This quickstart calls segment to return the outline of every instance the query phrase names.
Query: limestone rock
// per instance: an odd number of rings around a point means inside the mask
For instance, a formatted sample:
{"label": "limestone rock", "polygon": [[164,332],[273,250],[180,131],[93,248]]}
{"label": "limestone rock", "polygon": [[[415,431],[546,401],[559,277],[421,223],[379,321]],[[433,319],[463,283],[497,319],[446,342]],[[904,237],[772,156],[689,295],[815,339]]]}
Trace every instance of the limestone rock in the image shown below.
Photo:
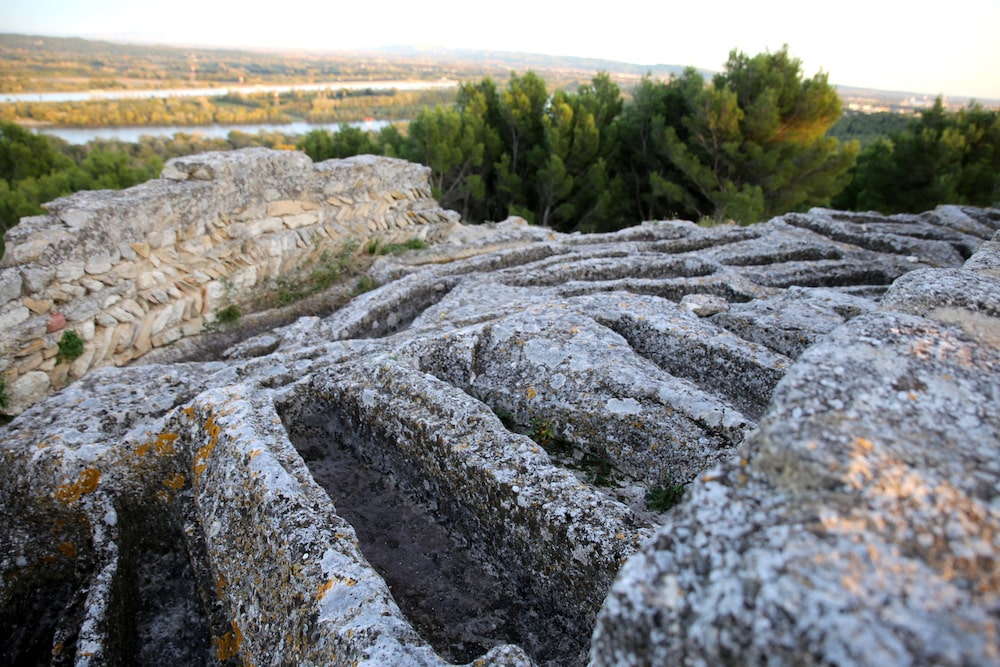
{"label": "limestone rock", "polygon": [[[1000,280],[965,269],[915,271],[896,281],[877,310],[857,316],[805,351],[777,387],[759,431],[741,447],[738,457],[707,473],[649,543],[623,569],[604,606],[594,634],[591,656],[593,665],[708,663],[855,664],[991,664],[1000,660],[996,610],[1000,601],[1000,455],[1000,382],[1000,345],[990,331],[965,326],[952,315],[954,307],[989,314],[1000,291]],[[981,267],[985,257],[968,264]]]}
{"label": "limestone rock", "polygon": [[[381,286],[326,317],[310,316],[241,341],[217,360],[101,369],[26,410],[1,431],[0,654],[6,663],[58,659],[83,665],[130,660],[192,664],[608,665],[695,663],[987,663],[998,661],[996,557],[1000,510],[998,349],[990,334],[996,314],[997,218],[990,212],[951,208],[912,217],[815,211],[744,228],[704,228],[682,221],[650,223],[611,234],[561,235],[515,221],[469,230],[442,215],[438,243],[425,251],[379,261],[371,274]],[[225,216],[202,221],[205,229],[315,211],[303,184],[257,172],[236,154],[180,160],[152,190],[184,189],[188,197],[226,199]],[[366,179],[424,168],[362,157],[312,166],[326,204],[364,195],[364,207],[429,196],[422,186],[369,189]],[[135,317],[128,330],[147,345],[155,317],[171,332],[181,308],[97,289],[79,299]],[[184,267],[168,237],[106,229],[137,258],[147,251],[165,278]],[[109,213],[84,194],[49,210],[90,214],[87,229]],[[730,307],[700,317],[681,305],[690,294],[717,297]],[[648,491],[684,491],[680,505],[665,513],[648,505]],[[205,295],[224,275],[208,268],[187,275]],[[303,159],[263,152],[248,163],[278,165]],[[219,186],[271,194],[241,203]],[[196,234],[180,218],[167,229],[176,241]],[[152,208],[169,217],[186,205],[179,199]],[[94,328],[102,349],[124,346]],[[45,326],[41,315],[15,326]]]}
{"label": "limestone rock", "polygon": [[23,410],[42,399],[46,395],[50,382],[49,377],[46,373],[38,371],[31,371],[19,377],[13,383],[8,383],[6,388],[8,404],[11,410]]}

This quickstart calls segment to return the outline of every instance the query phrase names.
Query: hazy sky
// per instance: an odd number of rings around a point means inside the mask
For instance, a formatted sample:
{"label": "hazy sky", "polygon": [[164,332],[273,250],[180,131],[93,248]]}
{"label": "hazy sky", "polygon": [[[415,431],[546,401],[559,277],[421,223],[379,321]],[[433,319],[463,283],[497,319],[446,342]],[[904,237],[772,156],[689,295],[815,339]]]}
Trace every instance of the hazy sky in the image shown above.
{"label": "hazy sky", "polygon": [[457,1],[440,0],[326,1],[280,0],[227,2],[182,0],[149,3],[138,0],[4,0],[0,9],[0,32],[138,39],[209,46],[283,47],[315,49],[345,49],[407,44],[528,52],[603,58],[641,64],[680,64],[719,70],[733,47],[752,54],[789,45],[790,53],[801,60],[806,77],[825,70],[834,84],[1000,100],[1000,0],[953,0],[933,4],[892,0],[846,0],[822,4],[789,0],[688,0],[684,2],[626,0],[559,2],[540,0]]}

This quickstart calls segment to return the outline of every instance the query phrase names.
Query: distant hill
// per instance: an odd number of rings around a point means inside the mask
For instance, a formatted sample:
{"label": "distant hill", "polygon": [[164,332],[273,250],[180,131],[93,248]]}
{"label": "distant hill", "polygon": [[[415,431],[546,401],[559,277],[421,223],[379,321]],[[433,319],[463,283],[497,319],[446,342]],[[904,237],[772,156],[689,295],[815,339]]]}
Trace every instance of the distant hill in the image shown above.
{"label": "distant hill", "polygon": [[554,86],[571,86],[577,82],[588,81],[597,71],[605,71],[622,82],[648,75],[664,78],[683,72],[685,66],[664,64],[642,65],[599,59],[497,51],[462,50],[404,45],[369,51],[337,51],[215,48],[30,35],[0,34],[0,92],[35,92],[108,88],[178,87],[243,81],[247,84],[367,80],[428,79],[447,78],[466,80],[489,76],[505,80],[510,71],[535,70]]}
{"label": "distant hill", "polygon": [[[446,78],[466,80],[489,76],[505,80],[509,71],[535,70],[554,86],[571,86],[576,82],[588,81],[597,71],[604,71],[623,83],[648,74],[661,79],[682,73],[687,66],[676,64],[645,65],[602,59],[514,52],[458,49],[412,45],[400,45],[369,51],[327,51],[292,49],[240,49],[156,44],[125,40],[118,41],[16,34],[0,34],[0,92],[35,92],[114,87],[173,87],[234,82],[242,78],[247,84],[366,80],[427,79]],[[877,110],[916,109],[933,104],[933,96],[913,92],[876,90],[836,85],[844,101]],[[951,108],[967,105],[972,98],[951,96],[945,100]],[[977,99],[987,107],[1000,107],[1000,100]],[[715,72],[698,69],[707,78]]]}
{"label": "distant hill", "polygon": [[[477,62],[494,66],[503,66],[514,69],[556,70],[560,69],[594,73],[598,71],[639,76],[650,74],[655,77],[665,78],[683,73],[687,66],[668,64],[643,65],[603,59],[501,51],[490,51],[404,45],[382,48],[378,52],[413,58],[423,58],[444,61],[454,61]],[[709,70],[698,69],[703,74],[712,74]]]}

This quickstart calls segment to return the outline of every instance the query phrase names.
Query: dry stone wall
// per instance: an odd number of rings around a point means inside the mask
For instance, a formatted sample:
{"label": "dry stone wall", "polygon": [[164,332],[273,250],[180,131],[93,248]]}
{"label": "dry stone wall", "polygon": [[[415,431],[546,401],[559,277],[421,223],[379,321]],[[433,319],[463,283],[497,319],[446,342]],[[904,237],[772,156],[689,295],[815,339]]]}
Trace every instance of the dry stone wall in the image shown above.
{"label": "dry stone wall", "polygon": [[[323,259],[360,247],[370,238],[392,243],[414,238],[434,238],[457,221],[454,213],[441,209],[431,197],[426,167],[394,159],[363,156],[314,164],[303,153],[251,149],[170,160],[159,179],[122,191],[81,192],[47,204],[48,215],[26,219],[6,234],[7,252],[0,267],[0,366],[14,414],[92,369],[108,365],[122,366],[152,350],[204,331],[221,309],[235,303],[245,310],[252,298],[280,279],[292,280]],[[59,356],[59,340],[71,330],[83,341],[82,355],[70,361]]]}

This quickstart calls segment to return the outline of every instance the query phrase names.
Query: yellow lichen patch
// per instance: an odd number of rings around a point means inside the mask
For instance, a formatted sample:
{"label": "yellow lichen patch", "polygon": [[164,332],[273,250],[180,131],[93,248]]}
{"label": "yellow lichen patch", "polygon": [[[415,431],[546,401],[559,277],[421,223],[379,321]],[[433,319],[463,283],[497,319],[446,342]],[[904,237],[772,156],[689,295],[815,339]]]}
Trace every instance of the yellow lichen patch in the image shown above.
{"label": "yellow lichen patch", "polygon": [[152,449],[152,444],[148,443],[140,444],[136,449],[136,454],[142,457],[147,455]]}
{"label": "yellow lichen patch", "polygon": [[236,622],[232,622],[233,632],[227,632],[221,636],[213,639],[216,646],[216,653],[218,660],[223,661],[227,660],[237,655],[242,641],[242,635]]}
{"label": "yellow lichen patch", "polygon": [[261,453],[262,449],[258,448],[251,451],[249,456],[250,460],[252,460],[258,456]]}
{"label": "yellow lichen patch", "polygon": [[210,437],[210,445],[213,447],[217,443],[218,437],[221,432],[221,427],[215,422],[214,415],[210,414],[205,424],[205,429]]}
{"label": "yellow lichen patch", "polygon": [[164,490],[159,490],[155,495],[158,500],[163,503],[169,503],[172,497],[168,491]]}
{"label": "yellow lichen patch", "polygon": [[157,438],[153,445],[153,447],[157,455],[162,456],[167,456],[172,455],[175,451],[173,443],[179,436],[175,433],[161,433]]}
{"label": "yellow lichen patch", "polygon": [[185,484],[185,476],[179,473],[175,473],[164,480],[163,485],[178,492]]}
{"label": "yellow lichen patch", "polygon": [[855,443],[856,441],[857,446],[865,450],[870,451],[873,449],[874,445],[870,440],[861,437],[857,437]]}
{"label": "yellow lichen patch", "polygon": [[532,387],[528,387],[525,393],[528,400],[534,399],[537,395],[537,394],[536,390]]}
{"label": "yellow lichen patch", "polygon": [[318,600],[322,600],[328,590],[332,587],[334,582],[332,580],[328,580],[319,586],[317,597]]}
{"label": "yellow lichen patch", "polygon": [[70,541],[66,541],[58,545],[58,549],[62,555],[68,558],[74,558],[77,552],[74,544]]}
{"label": "yellow lichen patch", "polygon": [[218,440],[218,437],[221,432],[221,427],[215,423],[214,416],[210,414],[205,424],[205,429],[210,437],[208,444],[198,449],[195,455],[193,463],[193,469],[197,480],[207,467],[207,460],[211,455]]}
{"label": "yellow lichen patch", "polygon": [[77,501],[84,495],[92,493],[97,489],[101,474],[99,470],[95,468],[89,468],[80,472],[76,481],[61,485],[56,489],[55,494],[58,500],[67,505]]}
{"label": "yellow lichen patch", "polygon": [[195,410],[193,406],[186,407],[182,411],[185,415],[191,419],[195,419]]}

